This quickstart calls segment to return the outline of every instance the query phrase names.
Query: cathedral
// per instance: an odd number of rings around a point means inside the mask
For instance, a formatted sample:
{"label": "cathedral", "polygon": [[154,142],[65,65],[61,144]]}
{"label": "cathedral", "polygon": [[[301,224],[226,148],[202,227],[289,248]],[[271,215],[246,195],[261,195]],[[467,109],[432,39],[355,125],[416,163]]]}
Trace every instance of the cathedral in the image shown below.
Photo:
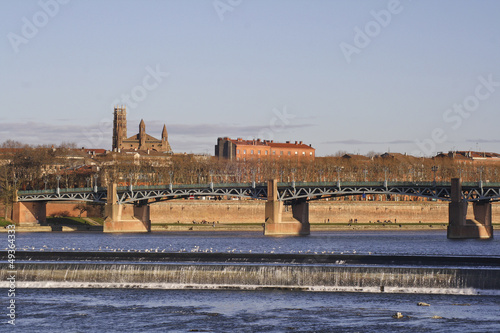
{"label": "cathedral", "polygon": [[113,143],[112,145],[113,151],[118,152],[124,150],[149,150],[167,153],[172,153],[172,149],[168,141],[168,136],[165,124],[161,135],[161,139],[157,139],[151,136],[146,133],[144,120],[141,120],[139,127],[139,133],[127,138],[126,106],[114,107],[113,136]]}

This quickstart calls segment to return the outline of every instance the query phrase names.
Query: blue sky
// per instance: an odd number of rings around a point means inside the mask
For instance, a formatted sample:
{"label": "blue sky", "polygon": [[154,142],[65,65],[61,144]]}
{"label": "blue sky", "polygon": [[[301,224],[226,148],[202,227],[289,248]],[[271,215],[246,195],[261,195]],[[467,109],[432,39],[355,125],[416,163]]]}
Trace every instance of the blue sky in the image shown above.
{"label": "blue sky", "polygon": [[212,153],[218,136],[300,141],[315,146],[318,155],[334,154],[339,151],[359,153],[392,151],[427,156],[439,151],[473,149],[500,152],[498,125],[500,121],[500,36],[500,1],[420,0],[361,1],[279,0],[188,0],[170,1],[94,0],[2,1],[0,16],[0,142],[10,139],[32,144],[74,142],[80,146],[111,149],[112,104],[128,104],[128,135],[137,133],[140,119],[144,118],[148,134],[158,137],[165,122],[174,152]]}

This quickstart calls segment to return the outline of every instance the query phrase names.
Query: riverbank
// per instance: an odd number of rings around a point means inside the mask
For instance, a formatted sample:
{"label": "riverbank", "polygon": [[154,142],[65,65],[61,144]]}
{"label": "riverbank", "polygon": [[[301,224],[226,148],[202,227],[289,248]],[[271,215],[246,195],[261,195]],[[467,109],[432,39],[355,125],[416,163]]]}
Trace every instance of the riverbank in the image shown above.
{"label": "riverbank", "polygon": [[[104,220],[101,218],[59,217],[49,217],[47,220],[47,225],[35,225],[37,224],[30,225],[16,226],[16,232],[46,232],[61,231],[65,232],[82,231],[95,231],[102,232],[103,228],[102,224]],[[0,232],[8,232],[7,225],[13,224],[11,223],[13,222],[0,218]]]}
{"label": "riverbank", "polygon": [[[311,232],[343,230],[446,230],[448,223],[448,203],[431,201],[356,201],[330,200],[328,201],[314,201],[310,203],[309,212],[309,220],[311,224]],[[261,232],[263,228],[265,205],[264,201],[240,200],[223,200],[219,201],[205,200],[174,200],[166,202],[150,204],[151,232],[172,231],[232,231],[236,232],[245,231],[256,231]],[[16,226],[16,232],[50,232],[54,231],[67,232],[92,231],[102,232],[103,217],[88,217],[84,214],[80,217],[47,217],[48,226]],[[64,208],[65,214],[69,211],[77,212],[68,204],[49,203],[51,211],[60,211]],[[284,206],[282,217],[283,222],[294,220],[289,206]],[[493,222],[500,214],[500,205],[492,205]],[[473,210],[469,206],[467,218],[473,219]],[[500,223],[495,223],[493,229],[500,229]],[[0,219],[4,226],[8,223]],[[8,230],[0,227],[0,232]]]}
{"label": "riverbank", "polygon": [[[330,200],[326,201],[312,201],[309,205],[309,223],[347,223],[355,221],[359,223],[390,223],[399,221],[409,223],[440,223],[448,220],[448,203],[428,201],[357,201]],[[188,223],[206,221],[230,224],[235,222],[240,223],[253,223],[264,220],[265,202],[256,200],[223,200],[219,201],[205,200],[171,200],[150,205],[150,217],[153,224],[160,223]],[[290,206],[283,206],[282,221],[292,221],[293,217]],[[493,205],[493,216],[500,215],[500,207]]]}
{"label": "riverbank", "polygon": [[[330,200],[310,202],[309,219],[311,223],[311,232],[343,230],[399,230],[403,231],[418,230],[446,230],[448,217],[448,203],[429,201],[356,201]],[[239,200],[224,200],[220,201],[198,200],[173,200],[165,202],[150,204],[151,232],[172,231],[227,231],[231,232],[254,231],[263,232],[264,208],[265,203],[261,201]],[[89,226],[68,226],[53,231],[89,231]],[[290,206],[284,206],[283,211],[283,221],[293,221]],[[500,206],[493,205],[493,217],[500,214]],[[468,218],[473,218],[470,208]],[[92,230],[101,231],[96,225]],[[493,228],[500,228],[499,224]]]}
{"label": "riverbank", "polygon": [[[443,223],[425,224],[403,224],[354,224],[326,223],[324,224],[311,224],[311,232],[343,230],[446,230],[447,224]],[[209,232],[218,231],[263,231],[263,223],[247,223],[243,224],[231,223],[199,224],[180,224],[152,224],[151,231],[205,231]],[[500,224],[496,226],[500,229]]]}

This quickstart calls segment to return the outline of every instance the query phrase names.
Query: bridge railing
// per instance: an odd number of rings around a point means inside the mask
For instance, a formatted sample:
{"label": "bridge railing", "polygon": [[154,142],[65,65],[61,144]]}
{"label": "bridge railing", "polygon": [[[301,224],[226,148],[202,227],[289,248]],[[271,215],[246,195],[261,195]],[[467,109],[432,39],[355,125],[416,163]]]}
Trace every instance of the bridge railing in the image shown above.
{"label": "bridge railing", "polygon": [[[60,194],[69,193],[90,192],[94,192],[96,188],[92,187],[85,187],[83,188],[59,188],[59,192]],[[53,194],[57,193],[57,189],[48,189],[46,190],[22,190],[18,191],[18,195],[23,195],[42,194]],[[98,187],[97,190],[98,192],[105,191],[107,187]]]}
{"label": "bridge railing", "polygon": [[[323,186],[334,187],[339,185],[346,187],[354,187],[361,186],[374,187],[385,186],[386,182],[382,181],[364,182],[341,181],[341,182],[283,182],[278,182],[278,187],[291,187],[294,185],[297,187],[319,187]],[[388,181],[386,186],[430,186],[447,187],[451,186],[451,182],[436,182],[438,183],[430,182],[408,182]]]}
{"label": "bridge railing", "polygon": [[[212,185],[209,183],[203,183],[201,184],[172,184],[172,189],[193,189],[208,188]],[[137,186],[133,185],[132,189],[137,191],[142,190],[162,190],[170,188],[170,184],[165,184],[161,185],[139,185]],[[228,188],[226,187],[238,188],[236,187],[243,188],[251,187],[254,185],[251,183],[213,183],[213,187],[220,188]],[[130,188],[130,186],[121,186],[116,189],[119,191],[128,191]],[[256,183],[256,186],[267,186],[267,183]]]}
{"label": "bridge railing", "polygon": [[484,187],[500,187],[500,183],[496,182],[486,182],[482,181],[484,182],[463,182],[462,184],[462,188],[467,187],[472,187],[476,188],[480,185],[482,185]]}
{"label": "bridge railing", "polygon": [[[278,187],[319,187],[323,186],[332,187],[338,186],[340,182],[278,182]],[[388,181],[386,186],[399,186],[450,187],[452,182],[406,182]],[[268,186],[266,182],[258,182],[254,183],[212,183],[213,188],[239,188],[264,187]],[[340,185],[344,187],[355,186],[377,187],[386,185],[385,181],[366,182],[355,182],[341,181]],[[466,182],[462,183],[462,188],[477,188],[481,186],[486,187],[500,187],[500,183],[486,182]],[[171,189],[198,189],[211,186],[210,182],[201,184],[173,184]],[[170,184],[164,184],[162,185],[148,185],[132,186],[132,190],[162,190],[170,188]],[[95,192],[95,187],[85,187],[83,188],[59,188],[59,194],[83,192]],[[58,189],[48,189],[46,190],[24,190],[18,191],[18,195],[49,194],[56,194]],[[124,192],[129,190],[130,186],[120,186],[117,191]],[[107,187],[98,187],[96,191],[101,192],[107,191]]]}
{"label": "bridge railing", "polygon": [[48,190],[22,190],[18,191],[18,195],[31,194],[51,194],[56,193],[56,190],[54,189],[50,189]]}

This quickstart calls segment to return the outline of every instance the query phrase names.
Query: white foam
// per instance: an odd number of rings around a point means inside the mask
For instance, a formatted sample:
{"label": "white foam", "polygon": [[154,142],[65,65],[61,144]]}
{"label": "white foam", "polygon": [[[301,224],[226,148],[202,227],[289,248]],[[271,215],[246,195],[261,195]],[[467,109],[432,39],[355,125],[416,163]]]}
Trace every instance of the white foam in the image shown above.
{"label": "white foam", "polygon": [[[334,286],[306,286],[274,285],[252,285],[230,284],[193,284],[171,283],[141,283],[105,282],[49,281],[20,281],[16,283],[16,288],[25,288],[29,289],[40,288],[75,288],[79,289],[94,288],[138,289],[154,289],[177,290],[187,289],[204,290],[258,290],[273,289],[297,291],[322,292],[342,292],[375,293],[432,294],[465,295],[481,295],[500,296],[500,291],[496,290],[492,290],[447,288],[409,288],[385,287],[383,292],[379,287]],[[8,281],[0,281],[0,288],[8,288]]]}

